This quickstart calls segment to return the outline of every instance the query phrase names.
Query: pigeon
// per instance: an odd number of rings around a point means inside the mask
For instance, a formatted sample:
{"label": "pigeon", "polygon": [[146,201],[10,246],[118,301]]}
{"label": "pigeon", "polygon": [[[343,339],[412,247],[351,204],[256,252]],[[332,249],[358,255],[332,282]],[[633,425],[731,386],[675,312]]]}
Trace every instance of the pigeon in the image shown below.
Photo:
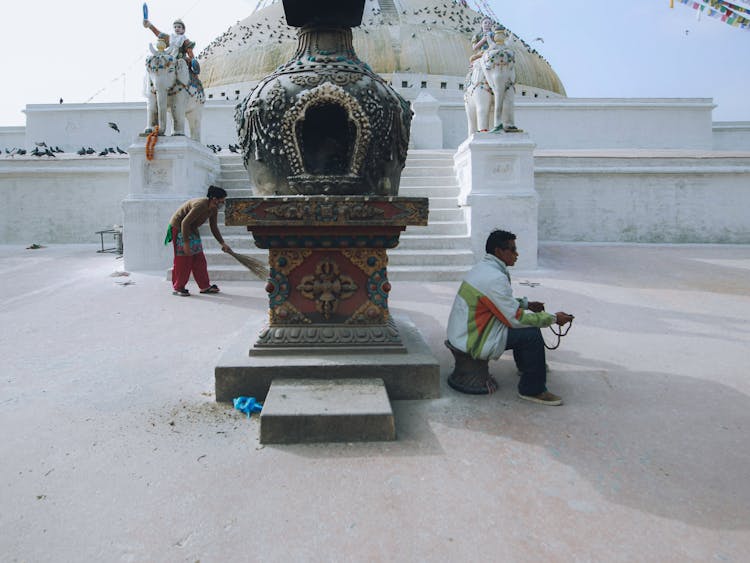
{"label": "pigeon", "polygon": [[106,150],[111,154],[115,154],[115,152],[114,148],[110,147],[109,146]]}
{"label": "pigeon", "polygon": [[83,155],[87,154],[87,152],[85,148],[83,146],[81,149],[77,151],[78,156],[79,155]]}
{"label": "pigeon", "polygon": [[27,152],[25,149],[17,149],[17,150],[16,154],[20,155],[24,155],[28,153]]}
{"label": "pigeon", "polygon": [[91,155],[95,153],[96,152],[93,148],[89,147],[90,148],[87,148],[85,152],[86,152],[87,155]]}
{"label": "pigeon", "polygon": [[120,131],[117,124],[113,122],[108,122],[108,126],[117,132],[120,133]]}
{"label": "pigeon", "polygon": [[35,142],[35,145],[38,147],[47,147],[46,142],[42,141],[43,142]]}
{"label": "pigeon", "polygon": [[107,156],[109,153],[106,148],[104,149],[98,153],[98,156]]}
{"label": "pigeon", "polygon": [[64,153],[64,149],[63,151],[59,146],[55,146],[55,149],[54,147],[53,152],[60,153]]}
{"label": "pigeon", "polygon": [[122,154],[128,154],[127,152],[122,150],[118,145],[116,148],[117,153]]}
{"label": "pigeon", "polygon": [[59,100],[59,104],[63,104],[63,99],[62,96]]}
{"label": "pigeon", "polygon": [[237,153],[237,149],[234,145],[230,144],[228,147],[229,151],[233,153]]}
{"label": "pigeon", "polygon": [[44,152],[43,154],[56,158],[56,156],[53,151],[49,148],[47,148]]}

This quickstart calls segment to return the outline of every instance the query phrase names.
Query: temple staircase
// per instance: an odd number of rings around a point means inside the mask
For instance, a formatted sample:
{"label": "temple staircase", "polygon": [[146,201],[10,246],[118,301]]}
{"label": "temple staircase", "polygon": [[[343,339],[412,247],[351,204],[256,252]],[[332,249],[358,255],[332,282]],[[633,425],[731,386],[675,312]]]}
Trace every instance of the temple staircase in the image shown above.
{"label": "temple staircase", "polygon": [[[402,174],[399,197],[429,197],[429,225],[425,227],[408,227],[401,236],[399,247],[388,252],[389,260],[388,273],[390,280],[435,281],[459,281],[474,262],[470,246],[470,239],[463,209],[459,208],[457,201],[459,190],[453,167],[453,150],[410,150],[408,156],[406,166]],[[200,229],[212,282],[227,280],[252,280],[257,279],[230,256],[222,253],[206,224]],[[217,183],[227,191],[229,198],[252,197],[248,174],[243,165],[241,155],[220,155],[221,173]],[[267,261],[267,251],[255,248],[251,236],[244,227],[228,227],[224,225],[223,213],[219,213],[219,226],[225,240],[234,251]]]}

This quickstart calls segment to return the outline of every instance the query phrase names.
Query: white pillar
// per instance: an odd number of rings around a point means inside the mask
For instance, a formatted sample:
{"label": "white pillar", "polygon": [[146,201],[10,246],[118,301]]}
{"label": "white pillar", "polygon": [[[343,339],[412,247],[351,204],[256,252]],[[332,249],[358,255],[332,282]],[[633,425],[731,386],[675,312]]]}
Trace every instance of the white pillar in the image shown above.
{"label": "white pillar", "polygon": [[172,264],[172,247],[163,245],[167,225],[174,211],[185,201],[192,198],[205,196],[208,186],[217,180],[219,173],[219,159],[211,150],[186,136],[169,137],[159,137],[155,147],[153,160],[147,161],[145,151],[146,137],[140,137],[128,149],[130,160],[130,193],[122,203],[124,218],[123,244],[124,248],[124,267],[128,270],[165,270]]}
{"label": "white pillar", "polygon": [[438,114],[439,103],[433,96],[426,92],[421,92],[412,104],[413,109],[415,114],[411,124],[410,141],[410,148],[419,149],[443,149],[443,127],[442,122]]}
{"label": "white pillar", "polygon": [[516,269],[533,269],[537,267],[538,231],[538,196],[534,184],[534,164],[533,153],[535,145],[527,133],[502,133],[476,133],[463,142],[454,156],[455,167],[460,187],[459,205],[465,207],[472,243],[472,249],[477,260],[484,256],[486,238],[491,231],[498,228],[516,233],[519,256]]}

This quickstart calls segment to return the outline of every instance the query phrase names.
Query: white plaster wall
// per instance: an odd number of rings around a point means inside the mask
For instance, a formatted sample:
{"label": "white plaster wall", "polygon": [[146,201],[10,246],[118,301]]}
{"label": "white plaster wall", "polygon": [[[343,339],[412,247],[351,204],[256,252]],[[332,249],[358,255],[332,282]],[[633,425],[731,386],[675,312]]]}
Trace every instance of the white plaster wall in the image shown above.
{"label": "white plaster wall", "polygon": [[539,239],[551,241],[630,242],[704,243],[750,243],[750,152],[743,157],[714,156],[704,153],[690,155],[638,156],[605,156],[537,155],[535,169],[536,189],[540,196],[539,215]]}
{"label": "white plaster wall", "polygon": [[232,101],[207,101],[204,107],[202,127],[202,142],[207,145],[211,144],[221,146],[223,151],[227,151],[228,144],[238,144],[237,130],[234,118],[235,107],[238,102]]}
{"label": "white plaster wall", "polygon": [[63,154],[56,159],[29,157],[0,160],[0,199],[3,203],[0,207],[0,244],[63,243],[99,243],[99,236],[94,232],[124,223],[120,203],[128,192],[129,161],[127,156],[91,157],[84,159]]}
{"label": "white plaster wall", "polygon": [[[694,149],[728,148],[733,143],[745,149],[750,142],[750,133],[745,126],[712,128],[711,113],[714,106],[711,99],[586,99],[564,98],[529,100],[519,95],[516,104],[516,119],[518,126],[527,131],[540,149],[639,148],[671,148]],[[32,149],[36,140],[59,146],[67,152],[74,152],[83,146],[99,149],[118,145],[124,149],[133,142],[146,126],[145,101],[119,104],[69,104],[29,105],[26,110],[27,120],[25,148]],[[409,93],[414,96],[427,91],[439,101],[438,114],[443,124],[442,141],[444,148],[457,148],[467,137],[467,125],[461,92],[454,90],[416,89]],[[204,109],[202,143],[220,145],[226,150],[227,145],[238,143],[234,121],[235,101],[209,100]],[[107,126],[108,120],[118,123],[121,133],[117,133]]]}
{"label": "white plaster wall", "polygon": [[[26,149],[32,149],[35,142],[45,141],[49,146],[58,146],[66,152],[74,153],[82,147],[92,147],[98,152],[107,147],[119,147],[124,151],[145,128],[146,117],[145,102],[131,102],[129,103],[83,104],[38,104],[26,106]],[[108,122],[115,122],[120,130],[120,134],[108,126]]]}
{"label": "white plaster wall", "polygon": [[713,148],[716,150],[742,151],[750,151],[750,122],[713,122]]}
{"label": "white plaster wall", "polygon": [[[712,128],[711,113],[714,106],[711,99],[598,99],[562,98],[528,101],[516,95],[516,125],[530,135],[540,149],[644,148],[662,149],[670,148],[710,150],[714,144]],[[467,138],[467,127],[463,102],[444,102],[439,111],[444,123],[444,148],[456,148]]]}
{"label": "white plaster wall", "polygon": [[25,148],[25,126],[14,126],[12,127],[0,127],[0,149],[5,154],[5,149],[11,150],[14,148]]}

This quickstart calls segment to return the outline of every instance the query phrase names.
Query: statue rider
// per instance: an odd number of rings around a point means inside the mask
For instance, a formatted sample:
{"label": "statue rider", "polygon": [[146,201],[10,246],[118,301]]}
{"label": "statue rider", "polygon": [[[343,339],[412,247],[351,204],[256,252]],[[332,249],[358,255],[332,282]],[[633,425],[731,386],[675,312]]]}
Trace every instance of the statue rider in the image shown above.
{"label": "statue rider", "polygon": [[[482,29],[472,37],[472,45],[473,53],[470,59],[470,66],[473,68],[478,59],[482,58],[485,53],[490,52],[482,70],[495,98],[495,126],[492,132],[504,131],[509,132],[523,132],[514,124],[515,70],[515,56],[511,47],[514,41],[508,30],[503,26],[494,22],[489,18],[483,18],[482,23]],[[511,75],[504,84],[498,84],[491,74],[498,66],[509,68]]]}
{"label": "statue rider", "polygon": [[173,21],[173,27],[174,33],[170,35],[161,32],[147,19],[143,19],[143,26],[151,30],[159,39],[164,40],[169,47],[177,48],[177,57],[185,60],[191,73],[197,75],[200,71],[197,59],[194,56],[193,49],[196,43],[189,40],[185,35],[185,23],[180,19]]}
{"label": "statue rider", "polygon": [[484,18],[482,21],[482,29],[472,37],[472,48],[474,52],[470,59],[470,63],[481,57],[485,50],[499,46],[496,42],[494,38],[496,31],[493,27],[493,21],[489,18]]}

